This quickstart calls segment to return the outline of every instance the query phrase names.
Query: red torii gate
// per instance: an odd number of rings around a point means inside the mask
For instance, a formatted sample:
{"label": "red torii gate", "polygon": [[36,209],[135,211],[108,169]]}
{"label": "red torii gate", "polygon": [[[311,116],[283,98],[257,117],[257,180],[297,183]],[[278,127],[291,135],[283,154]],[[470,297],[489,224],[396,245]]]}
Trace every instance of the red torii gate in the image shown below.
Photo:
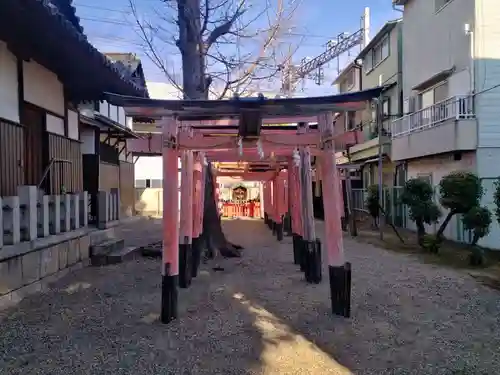
{"label": "red torii gate", "polygon": [[[351,276],[350,263],[345,262],[340,219],[342,215],[340,183],[335,161],[335,149],[349,143],[355,144],[356,132],[334,133],[334,113],[364,110],[370,100],[378,97],[385,88],[377,88],[349,94],[322,97],[285,99],[241,98],[214,101],[204,100],[156,100],[107,94],[107,99],[111,104],[123,107],[128,117],[155,119],[163,134],[155,134],[146,139],[128,141],[127,148],[134,153],[163,154],[163,244],[161,321],[167,323],[177,317],[177,287],[187,288],[196,275],[200,253],[198,238],[202,232],[204,197],[204,175],[211,162],[218,162],[218,175],[238,176],[246,180],[263,181],[263,206],[266,222],[275,230],[279,241],[283,236],[283,215],[288,211],[291,217],[295,263],[299,263],[308,282],[317,283],[321,282],[321,245],[315,234],[313,209],[311,155],[319,157],[325,217],[325,246],[327,254],[333,314],[350,315],[350,292]],[[181,205],[179,213],[178,200],[178,160],[181,156]],[[224,169],[225,163],[240,163],[241,169]]]}

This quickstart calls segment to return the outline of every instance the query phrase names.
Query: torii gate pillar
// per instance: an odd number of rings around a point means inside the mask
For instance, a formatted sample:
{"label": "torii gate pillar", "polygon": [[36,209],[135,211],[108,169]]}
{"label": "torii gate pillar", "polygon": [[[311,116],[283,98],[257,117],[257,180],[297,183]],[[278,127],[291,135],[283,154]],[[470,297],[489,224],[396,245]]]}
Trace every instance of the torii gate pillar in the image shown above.
{"label": "torii gate pillar", "polygon": [[322,177],[323,199],[325,218],[325,236],[326,248],[328,256],[330,288],[331,292],[332,312],[337,315],[350,317],[351,270],[351,264],[344,261],[344,252],[341,222],[342,211],[340,198],[341,194],[338,171],[336,167],[335,150],[334,143],[332,138],[334,133],[333,124],[333,117],[331,113],[329,113],[318,116],[318,121],[323,140],[323,150],[321,158],[322,168]]}
{"label": "torii gate pillar", "polygon": [[194,165],[193,161],[193,151],[183,151],[181,155],[181,202],[179,244],[179,286],[182,288],[187,288],[190,286],[192,277],[192,245],[193,223],[193,169]]}
{"label": "torii gate pillar", "polygon": [[192,249],[191,276],[196,277],[198,273],[198,269],[201,262],[202,247],[203,245],[201,236],[203,229],[204,197],[205,179],[206,167],[204,162],[205,158],[203,153],[197,152],[195,156],[193,178],[193,220]]}
{"label": "torii gate pillar", "polygon": [[177,313],[179,261],[179,196],[178,188],[179,184],[178,173],[177,133],[178,129],[176,120],[170,117],[163,125],[163,143],[162,147],[163,163],[163,181],[170,183],[164,183],[163,190],[163,241],[162,264],[162,281],[161,310],[160,319],[162,323],[168,323],[177,318]]}
{"label": "torii gate pillar", "polygon": [[300,172],[300,177],[302,208],[302,242],[300,247],[301,255],[301,268],[305,274],[305,278],[307,282],[316,284],[320,283],[322,278],[321,261],[321,242],[316,236],[314,215],[313,208],[313,199],[312,184],[311,157],[309,147],[302,147],[300,150],[300,159],[301,163]]}

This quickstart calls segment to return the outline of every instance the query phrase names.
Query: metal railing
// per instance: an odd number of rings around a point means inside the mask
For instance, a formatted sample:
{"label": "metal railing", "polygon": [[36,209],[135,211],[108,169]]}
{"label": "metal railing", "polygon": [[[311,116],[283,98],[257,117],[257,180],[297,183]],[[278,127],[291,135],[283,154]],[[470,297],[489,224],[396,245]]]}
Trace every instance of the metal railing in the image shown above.
{"label": "metal railing", "polygon": [[392,122],[392,139],[411,134],[411,133],[439,126],[443,122],[450,119],[457,119],[455,120],[475,118],[472,95],[461,95],[452,97],[420,110],[397,119]]}
{"label": "metal railing", "polygon": [[[382,202],[385,214],[385,221],[399,227],[406,228],[408,220],[406,207],[400,203],[400,197],[404,187],[398,186],[391,187],[384,187],[384,192]],[[352,189],[352,210],[368,212],[366,207],[367,191],[366,189]]]}

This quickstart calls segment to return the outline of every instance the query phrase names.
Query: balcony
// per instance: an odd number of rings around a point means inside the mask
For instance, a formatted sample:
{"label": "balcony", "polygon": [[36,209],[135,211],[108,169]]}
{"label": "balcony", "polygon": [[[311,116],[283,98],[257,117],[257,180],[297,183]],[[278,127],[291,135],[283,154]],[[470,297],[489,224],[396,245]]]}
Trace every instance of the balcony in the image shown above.
{"label": "balcony", "polygon": [[[378,125],[373,121],[365,123],[361,126],[363,137],[358,143],[350,148],[351,161],[357,161],[370,158],[377,157],[379,152],[379,138]],[[383,122],[381,131],[382,153],[385,154],[390,154],[390,122],[388,119]]]}
{"label": "balcony", "polygon": [[455,151],[475,150],[477,145],[477,123],[474,115],[473,96],[455,96],[393,121],[392,126],[392,160],[402,160]]}

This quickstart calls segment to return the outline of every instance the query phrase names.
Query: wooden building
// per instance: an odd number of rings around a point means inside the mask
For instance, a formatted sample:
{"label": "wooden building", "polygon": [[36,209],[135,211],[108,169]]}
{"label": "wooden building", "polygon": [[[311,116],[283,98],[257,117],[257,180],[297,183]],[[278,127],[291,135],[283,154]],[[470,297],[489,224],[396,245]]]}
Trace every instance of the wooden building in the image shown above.
{"label": "wooden building", "polygon": [[[82,139],[82,128],[88,126],[82,119],[79,110],[82,103],[97,102],[103,98],[104,91],[136,96],[147,96],[147,90],[128,70],[127,66],[111,60],[99,52],[89,43],[75,14],[70,0],[32,1],[2,0],[0,4],[0,196],[16,195],[18,185],[36,185],[47,194],[58,194],[62,192],[80,192],[87,188],[88,182],[84,182],[83,151],[86,146]],[[99,122],[99,155],[107,154],[110,160],[118,156],[117,166],[122,160],[118,148],[127,153],[122,141],[133,133],[122,126],[118,133],[116,124],[106,124],[106,115],[103,120],[93,119]],[[103,136],[113,140],[114,152],[104,146],[107,142],[100,138],[102,129],[106,129]],[[105,187],[108,182],[102,182],[98,188]],[[127,165],[123,170],[134,169]],[[133,176],[130,185],[133,190]],[[112,176],[105,171],[104,176]]]}

